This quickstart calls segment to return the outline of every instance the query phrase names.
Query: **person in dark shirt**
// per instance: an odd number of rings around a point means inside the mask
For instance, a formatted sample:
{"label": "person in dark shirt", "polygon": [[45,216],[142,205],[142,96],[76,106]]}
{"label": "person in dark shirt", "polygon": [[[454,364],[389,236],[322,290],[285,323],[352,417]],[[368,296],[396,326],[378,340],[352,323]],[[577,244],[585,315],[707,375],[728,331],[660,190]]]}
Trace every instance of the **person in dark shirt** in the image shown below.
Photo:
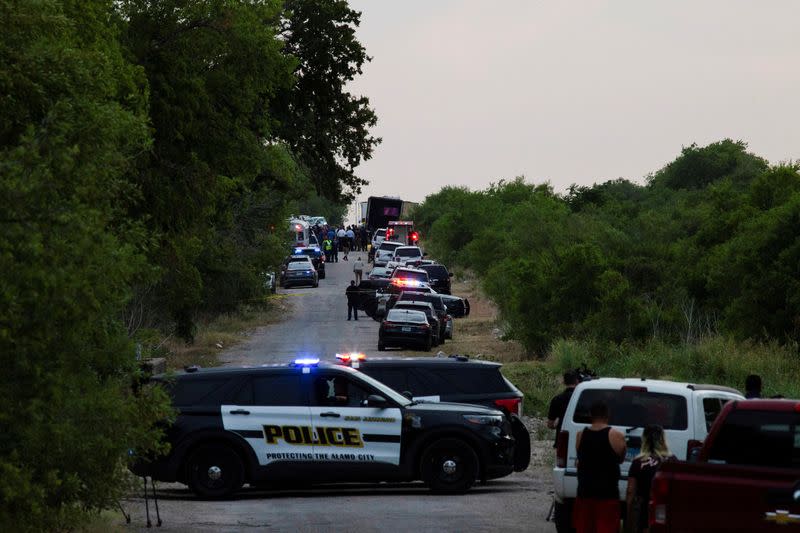
{"label": "person in dark shirt", "polygon": [[663,462],[675,459],[667,445],[663,428],[658,425],[649,425],[644,430],[642,437],[641,453],[634,459],[629,469],[626,499],[627,503],[627,531],[634,533],[648,532],[648,506],[651,487],[653,478]]}
{"label": "person in dark shirt", "polygon": [[357,308],[359,291],[358,287],[355,285],[355,281],[351,281],[349,285],[346,290],[347,303],[348,307],[348,316],[347,321],[351,320],[351,315],[353,316],[354,320],[358,320]]}
{"label": "person in dark shirt", "polygon": [[578,488],[573,513],[573,525],[578,533],[618,533],[620,524],[620,510],[618,488],[620,473],[620,464],[625,459],[626,445],[624,434],[608,425],[609,413],[607,405],[603,402],[596,402],[590,407],[591,425],[578,433],[576,439]]}
{"label": "person in dark shirt", "polygon": [[577,375],[571,371],[563,373],[563,381],[565,386],[565,390],[553,398],[550,403],[548,411],[547,423],[547,427],[556,430],[556,442],[563,423],[563,418],[574,390],[578,383]]}
{"label": "person in dark shirt", "polygon": [[745,381],[745,399],[760,399],[762,392],[762,381],[759,375],[752,374],[748,375]]}

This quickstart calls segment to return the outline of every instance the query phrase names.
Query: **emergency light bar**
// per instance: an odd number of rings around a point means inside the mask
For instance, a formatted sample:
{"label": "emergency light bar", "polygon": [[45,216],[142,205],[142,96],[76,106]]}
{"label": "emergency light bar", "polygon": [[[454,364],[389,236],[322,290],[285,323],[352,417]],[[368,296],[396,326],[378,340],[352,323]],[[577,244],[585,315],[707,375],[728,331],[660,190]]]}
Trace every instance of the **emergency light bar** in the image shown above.
{"label": "emergency light bar", "polygon": [[294,365],[299,366],[314,366],[319,364],[320,360],[319,358],[299,358],[294,360]]}
{"label": "emergency light bar", "polygon": [[366,355],[363,353],[358,353],[354,352],[352,353],[336,354],[336,358],[343,362],[347,362],[362,361],[366,359]]}
{"label": "emergency light bar", "polygon": [[421,286],[421,282],[417,280],[413,279],[397,278],[392,279],[392,284],[399,286],[404,286],[417,287]]}

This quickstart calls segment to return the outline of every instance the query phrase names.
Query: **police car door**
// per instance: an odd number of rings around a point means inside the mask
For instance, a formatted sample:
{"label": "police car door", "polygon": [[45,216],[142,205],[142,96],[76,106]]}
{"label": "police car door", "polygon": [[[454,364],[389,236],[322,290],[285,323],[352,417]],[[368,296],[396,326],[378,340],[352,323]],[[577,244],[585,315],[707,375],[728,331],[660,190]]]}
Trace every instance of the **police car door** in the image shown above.
{"label": "police car door", "polygon": [[238,433],[251,445],[261,466],[267,466],[276,462],[288,462],[311,461],[313,452],[307,390],[302,387],[300,372],[255,375],[248,379],[233,400],[237,404],[221,406],[223,424],[226,430]]}
{"label": "police car door", "polygon": [[355,462],[367,462],[399,465],[400,459],[401,425],[401,413],[398,407],[363,407],[364,402],[373,391],[367,389],[365,385],[339,373],[320,372],[312,379],[312,391],[311,416],[317,440],[315,444],[315,454],[321,460]]}

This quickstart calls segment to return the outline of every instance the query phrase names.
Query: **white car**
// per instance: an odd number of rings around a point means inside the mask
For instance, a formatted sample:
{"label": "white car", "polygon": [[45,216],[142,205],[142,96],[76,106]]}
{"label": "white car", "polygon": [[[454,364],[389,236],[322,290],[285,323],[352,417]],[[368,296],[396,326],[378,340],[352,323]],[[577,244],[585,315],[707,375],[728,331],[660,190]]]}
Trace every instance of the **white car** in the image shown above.
{"label": "white car", "polygon": [[374,266],[384,266],[393,258],[394,250],[403,245],[400,243],[388,241],[383,241],[376,250],[374,260]]}
{"label": "white car", "polygon": [[670,451],[680,460],[686,460],[693,450],[701,445],[716,417],[728,401],[744,399],[739,391],[727,387],[635,378],[599,378],[580,383],[571,396],[557,440],[555,466],[553,470],[556,500],[555,519],[557,531],[568,531],[573,502],[577,494],[577,460],[576,439],[577,433],[590,425],[589,410],[593,403],[603,400],[609,407],[610,425],[626,435],[627,453],[625,460],[620,466],[619,497],[624,502],[627,488],[627,473],[632,461],[640,452],[642,432],[645,426],[655,424],[662,425]]}
{"label": "white car", "polygon": [[404,264],[410,261],[422,260],[424,254],[418,246],[399,246],[393,251],[392,261]]}
{"label": "white car", "polygon": [[377,229],[372,237],[372,241],[371,241],[373,249],[377,249],[380,245],[385,239],[387,228],[381,228]]}

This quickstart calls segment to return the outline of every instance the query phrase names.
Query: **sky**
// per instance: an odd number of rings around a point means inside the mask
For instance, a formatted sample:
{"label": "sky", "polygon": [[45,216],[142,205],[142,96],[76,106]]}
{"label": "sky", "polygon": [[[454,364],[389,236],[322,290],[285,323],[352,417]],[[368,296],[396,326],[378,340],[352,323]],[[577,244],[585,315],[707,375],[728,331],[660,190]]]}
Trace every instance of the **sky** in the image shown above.
{"label": "sky", "polygon": [[548,182],[561,193],[572,183],[587,185],[621,177],[640,182],[680,154],[681,148],[694,142],[703,145],[725,138],[747,141],[750,150],[774,163],[800,158],[800,3],[796,0],[673,0],[658,2],[639,0],[587,1],[529,0],[350,0],[351,8],[363,12],[357,36],[373,59],[348,90],[368,97],[379,118],[373,133],[383,138],[370,160],[357,167],[357,174],[371,182],[359,196],[390,195],[417,202],[447,185],[461,185],[480,190],[493,182],[522,175],[530,182]]}

